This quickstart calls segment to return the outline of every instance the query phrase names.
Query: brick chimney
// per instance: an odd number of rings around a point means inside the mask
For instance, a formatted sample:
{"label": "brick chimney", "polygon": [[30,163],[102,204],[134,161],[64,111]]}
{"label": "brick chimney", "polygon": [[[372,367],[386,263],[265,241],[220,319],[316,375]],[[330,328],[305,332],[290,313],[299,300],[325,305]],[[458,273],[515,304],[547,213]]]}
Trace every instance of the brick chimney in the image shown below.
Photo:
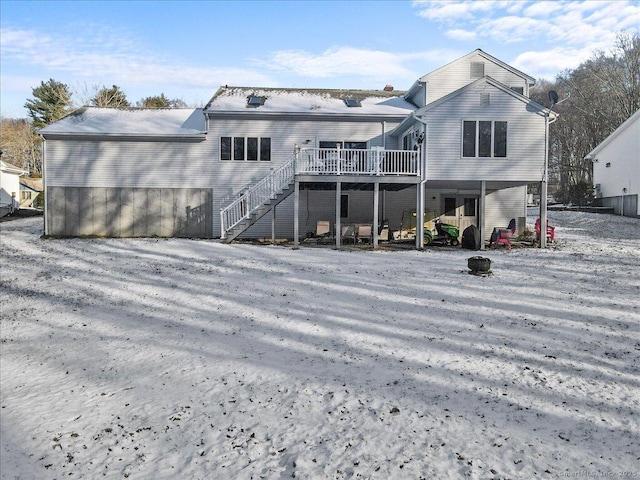
{"label": "brick chimney", "polygon": [[392,92],[394,89],[395,88],[391,85],[387,84],[384,88],[384,91],[388,92]]}

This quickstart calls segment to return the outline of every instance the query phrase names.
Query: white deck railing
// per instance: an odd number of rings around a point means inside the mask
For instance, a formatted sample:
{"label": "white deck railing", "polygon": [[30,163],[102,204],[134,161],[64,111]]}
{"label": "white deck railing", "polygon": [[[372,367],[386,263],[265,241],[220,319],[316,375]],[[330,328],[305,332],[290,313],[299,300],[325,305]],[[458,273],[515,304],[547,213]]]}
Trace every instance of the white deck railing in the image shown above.
{"label": "white deck railing", "polygon": [[419,175],[418,160],[418,151],[371,149],[367,150],[361,149],[341,149],[307,148],[300,151],[295,174],[347,175],[408,175],[415,176]]}
{"label": "white deck railing", "polygon": [[296,174],[321,175],[402,175],[419,176],[418,155],[417,151],[372,149],[368,150],[358,149],[340,149],[306,148],[300,150],[283,165],[256,184],[248,188],[227,206],[220,211],[221,225],[221,238],[225,239],[227,232],[247,218],[292,183]]}

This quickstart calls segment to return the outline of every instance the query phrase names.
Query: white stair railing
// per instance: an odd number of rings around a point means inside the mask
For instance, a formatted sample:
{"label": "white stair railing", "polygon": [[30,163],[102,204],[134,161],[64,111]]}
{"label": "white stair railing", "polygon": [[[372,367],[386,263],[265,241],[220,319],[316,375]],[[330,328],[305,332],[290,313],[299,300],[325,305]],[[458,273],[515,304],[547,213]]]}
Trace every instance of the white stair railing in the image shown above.
{"label": "white stair railing", "polygon": [[278,168],[256,184],[250,187],[234,201],[226,207],[221,209],[220,213],[221,225],[221,238],[225,239],[228,232],[234,227],[246,219],[250,218],[251,214],[264,205],[271,199],[293,182],[295,174],[295,169],[296,157],[294,156],[289,161]]}
{"label": "white stair railing", "polygon": [[296,174],[325,175],[405,175],[414,176],[419,174],[418,151],[386,150],[379,148],[373,148],[368,150],[354,149],[342,149],[306,148],[297,149],[297,153],[284,164],[256,184],[248,188],[226,207],[220,210],[221,228],[221,238],[225,239],[229,231],[246,219],[250,218],[253,213],[264,205],[293,182]]}

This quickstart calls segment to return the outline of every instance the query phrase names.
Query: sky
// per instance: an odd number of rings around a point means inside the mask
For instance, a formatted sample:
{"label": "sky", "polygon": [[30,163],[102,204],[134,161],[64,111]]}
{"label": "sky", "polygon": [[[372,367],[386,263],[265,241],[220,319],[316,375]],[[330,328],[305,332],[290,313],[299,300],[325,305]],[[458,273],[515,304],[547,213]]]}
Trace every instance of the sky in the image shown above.
{"label": "sky", "polygon": [[576,68],[598,50],[611,52],[619,32],[637,33],[640,29],[640,1],[367,1],[52,1],[0,0],[0,112],[3,117],[19,118],[28,116],[23,104],[32,97],[32,89],[51,79],[68,84],[77,107],[85,103],[101,86],[119,85],[132,103],[146,97],[163,93],[169,98],[182,100],[191,106],[205,105],[221,85],[271,87],[381,89],[390,84],[398,90],[407,90],[416,79],[478,48],[536,78],[551,80],[563,70]]}

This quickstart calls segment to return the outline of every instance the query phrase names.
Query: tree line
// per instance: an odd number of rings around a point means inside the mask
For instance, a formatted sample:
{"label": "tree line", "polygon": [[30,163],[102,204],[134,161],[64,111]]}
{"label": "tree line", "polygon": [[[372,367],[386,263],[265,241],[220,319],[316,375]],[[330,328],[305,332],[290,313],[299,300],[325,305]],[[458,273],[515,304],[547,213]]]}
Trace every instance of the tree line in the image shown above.
{"label": "tree line", "polygon": [[531,92],[532,99],[549,108],[551,104],[547,93],[552,90],[557,92],[559,100],[552,110],[560,115],[558,120],[549,127],[549,192],[559,203],[589,204],[593,198],[592,162],[584,157],[640,108],[640,35],[624,33],[619,34],[611,52],[596,51],[591,58],[573,70],[566,70],[557,75],[555,81],[540,80]]}
{"label": "tree line", "polygon": [[[595,51],[591,58],[575,69],[562,71],[554,81],[540,80],[530,92],[531,99],[550,108],[549,90],[557,91],[560,101],[551,107],[560,117],[550,126],[549,145],[549,191],[559,203],[589,204],[593,196],[592,163],[584,157],[627,119],[640,108],[640,35],[621,32],[611,52]],[[25,106],[29,113],[29,119],[2,119],[2,136],[0,146],[5,160],[17,166],[28,169],[36,176],[42,173],[40,146],[37,130],[63,117],[74,109],[71,89],[65,84],[52,79],[32,89],[33,98],[27,100]],[[168,108],[187,107],[186,103],[179,99],[169,99],[163,94],[142,98],[133,106],[119,86],[98,87],[84,97],[83,104],[101,107],[126,108],[130,107],[155,108]]]}

